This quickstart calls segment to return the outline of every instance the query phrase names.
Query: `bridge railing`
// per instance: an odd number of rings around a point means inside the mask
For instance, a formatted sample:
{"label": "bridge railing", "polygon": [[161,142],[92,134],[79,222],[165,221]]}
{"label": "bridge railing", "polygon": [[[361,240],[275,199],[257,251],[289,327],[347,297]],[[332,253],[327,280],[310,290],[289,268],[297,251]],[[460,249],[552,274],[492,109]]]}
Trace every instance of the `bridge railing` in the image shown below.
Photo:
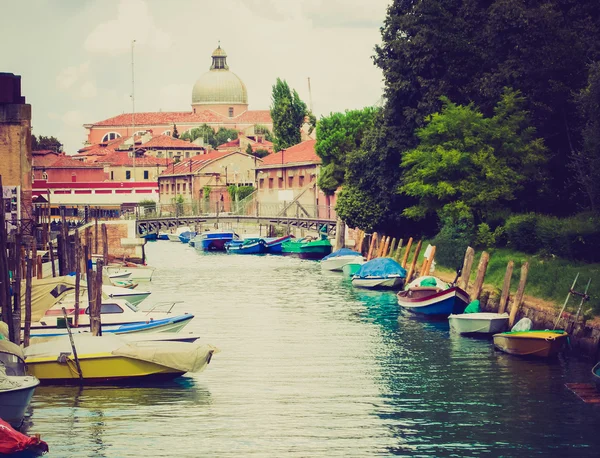
{"label": "bridge railing", "polygon": [[264,217],[281,217],[327,219],[336,219],[336,213],[333,206],[317,205],[301,205],[296,203],[290,206],[284,202],[261,203],[254,198],[238,202],[232,202],[226,207],[223,202],[216,202],[200,201],[189,203],[180,203],[158,204],[154,206],[136,208],[136,213],[129,216],[138,220],[146,220],[160,218],[203,216],[230,216],[234,215]]}

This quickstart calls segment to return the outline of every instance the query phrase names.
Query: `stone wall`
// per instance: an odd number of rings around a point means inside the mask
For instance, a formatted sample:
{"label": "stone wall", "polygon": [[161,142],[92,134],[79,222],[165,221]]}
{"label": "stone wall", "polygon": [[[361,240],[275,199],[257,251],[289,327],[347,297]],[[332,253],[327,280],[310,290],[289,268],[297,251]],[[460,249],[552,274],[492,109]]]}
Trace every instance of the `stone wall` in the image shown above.
{"label": "stone wall", "polygon": [[102,223],[106,224],[107,230],[109,260],[123,260],[138,263],[144,263],[145,259],[144,251],[145,239],[137,237],[135,229],[135,221],[99,221],[97,226],[98,228],[98,251],[95,250],[95,222],[90,223],[79,228],[79,232],[83,245],[85,242],[85,228],[90,227],[92,235],[92,245],[94,254],[103,254],[102,229]]}

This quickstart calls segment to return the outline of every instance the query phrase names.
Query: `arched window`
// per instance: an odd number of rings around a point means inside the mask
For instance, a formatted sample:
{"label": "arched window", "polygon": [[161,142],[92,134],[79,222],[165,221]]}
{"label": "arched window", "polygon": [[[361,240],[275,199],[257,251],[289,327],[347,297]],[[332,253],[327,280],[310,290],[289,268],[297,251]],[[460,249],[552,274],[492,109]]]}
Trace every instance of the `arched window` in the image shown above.
{"label": "arched window", "polygon": [[136,132],[135,131],[134,136],[142,136],[146,134],[147,132],[148,131],[141,130]]}
{"label": "arched window", "polygon": [[120,134],[116,132],[110,132],[106,134],[105,134],[103,138],[102,139],[102,143],[116,139],[121,137],[121,134]]}
{"label": "arched window", "polygon": [[42,173],[42,179],[44,180],[48,180],[48,175],[45,171],[43,172]]}
{"label": "arched window", "polygon": [[171,136],[171,131],[169,130],[167,130],[163,132],[162,135]]}

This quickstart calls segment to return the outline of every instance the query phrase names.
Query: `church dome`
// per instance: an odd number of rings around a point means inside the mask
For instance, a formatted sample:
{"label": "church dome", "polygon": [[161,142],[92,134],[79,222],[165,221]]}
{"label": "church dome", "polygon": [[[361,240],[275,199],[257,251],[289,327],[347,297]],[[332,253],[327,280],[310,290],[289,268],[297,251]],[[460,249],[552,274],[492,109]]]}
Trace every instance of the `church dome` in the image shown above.
{"label": "church dome", "polygon": [[227,55],[223,49],[219,46],[212,54],[212,64],[209,71],[200,77],[196,82],[193,88],[192,95],[192,105],[237,104],[248,104],[247,90],[245,85],[239,77],[229,70],[226,60]]}

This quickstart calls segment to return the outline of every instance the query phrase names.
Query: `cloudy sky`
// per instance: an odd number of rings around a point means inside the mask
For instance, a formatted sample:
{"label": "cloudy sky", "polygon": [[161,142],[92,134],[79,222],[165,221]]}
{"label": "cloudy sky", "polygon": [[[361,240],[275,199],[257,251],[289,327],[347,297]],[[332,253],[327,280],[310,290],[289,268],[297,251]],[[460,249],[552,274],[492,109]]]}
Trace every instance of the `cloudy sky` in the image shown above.
{"label": "cloudy sky", "polygon": [[64,143],[66,152],[72,155],[87,138],[83,123],[91,123],[132,110],[132,42],[134,38],[135,111],[191,111],[191,93],[194,82],[210,68],[212,52],[220,41],[227,53],[230,69],[244,81],[248,90],[250,109],[269,109],[271,89],[277,77],[285,79],[297,90],[304,101],[309,105],[308,77],[311,81],[313,110],[318,116],[374,104],[380,99],[382,90],[381,72],[372,63],[373,48],[380,40],[380,28],[385,17],[388,0],[21,0],[1,0],[0,28],[3,38],[0,42],[1,71],[22,75],[22,90],[33,111],[33,133],[37,135],[55,135]]}

